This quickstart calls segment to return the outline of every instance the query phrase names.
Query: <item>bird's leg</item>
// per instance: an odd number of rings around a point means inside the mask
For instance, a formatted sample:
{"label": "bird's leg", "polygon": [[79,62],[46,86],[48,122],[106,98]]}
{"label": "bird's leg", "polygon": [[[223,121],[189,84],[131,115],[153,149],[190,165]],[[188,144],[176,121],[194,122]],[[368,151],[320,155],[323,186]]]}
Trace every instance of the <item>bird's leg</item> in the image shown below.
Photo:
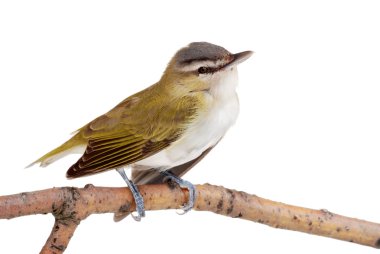
{"label": "bird's leg", "polygon": [[184,188],[188,190],[189,192],[189,198],[188,203],[184,204],[181,208],[181,209],[183,212],[178,214],[184,214],[191,210],[193,208],[196,196],[196,191],[195,186],[191,183],[185,180],[184,180],[170,172],[171,171],[160,171],[160,172],[164,177],[164,181],[170,180],[176,183],[182,188]]}
{"label": "bird's leg", "polygon": [[136,205],[137,215],[135,215],[131,214],[133,218],[137,221],[140,221],[142,217],[145,217],[144,201],[142,196],[139,191],[136,185],[130,180],[128,178],[123,168],[118,168],[117,171],[122,177],[127,184],[133,195]]}

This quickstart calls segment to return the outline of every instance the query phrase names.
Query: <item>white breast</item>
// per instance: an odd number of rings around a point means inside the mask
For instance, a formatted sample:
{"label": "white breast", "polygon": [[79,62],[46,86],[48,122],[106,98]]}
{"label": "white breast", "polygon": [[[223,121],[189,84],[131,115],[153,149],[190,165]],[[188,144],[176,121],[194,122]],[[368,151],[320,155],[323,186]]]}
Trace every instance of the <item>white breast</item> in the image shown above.
{"label": "white breast", "polygon": [[136,163],[138,165],[155,168],[159,168],[163,170],[185,163],[196,158],[201,155],[203,151],[215,145],[224,135],[227,131],[236,121],[239,111],[239,104],[237,95],[235,90],[237,85],[237,71],[235,68],[214,74],[210,77],[204,78],[210,78],[211,88],[207,95],[208,103],[209,106],[206,111],[199,114],[196,121],[188,128],[180,139],[174,142],[167,148],[154,155]]}

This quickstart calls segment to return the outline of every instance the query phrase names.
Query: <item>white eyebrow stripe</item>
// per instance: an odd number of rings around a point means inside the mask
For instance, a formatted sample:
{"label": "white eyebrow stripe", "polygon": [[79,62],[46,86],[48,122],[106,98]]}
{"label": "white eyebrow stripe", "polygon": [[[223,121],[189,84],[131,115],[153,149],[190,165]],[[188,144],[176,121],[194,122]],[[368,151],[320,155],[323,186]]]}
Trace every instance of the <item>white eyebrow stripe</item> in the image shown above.
{"label": "white eyebrow stripe", "polygon": [[209,60],[206,60],[202,61],[193,61],[192,63],[184,65],[183,67],[180,67],[180,71],[187,72],[189,72],[194,71],[203,66],[212,67],[216,67],[216,64],[213,62]]}
{"label": "white eyebrow stripe", "polygon": [[206,67],[217,68],[221,66],[226,64],[226,61],[220,60],[218,60],[215,62],[208,60],[204,60],[202,61],[193,61],[192,63],[184,65],[185,66],[179,67],[179,69],[180,71],[185,72],[190,72],[198,70],[201,67]]}

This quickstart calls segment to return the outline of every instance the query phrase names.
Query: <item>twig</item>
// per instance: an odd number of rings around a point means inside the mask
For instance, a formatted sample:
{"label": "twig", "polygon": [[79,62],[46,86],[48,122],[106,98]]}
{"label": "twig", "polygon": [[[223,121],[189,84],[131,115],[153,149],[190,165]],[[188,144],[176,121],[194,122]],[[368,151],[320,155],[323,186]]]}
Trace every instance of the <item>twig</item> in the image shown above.
{"label": "twig", "polygon": [[[272,227],[293,230],[352,242],[373,247],[380,248],[380,224],[334,214],[326,210],[316,210],[289,205],[265,199],[243,192],[227,189],[223,187],[206,184],[196,186],[197,196],[194,209],[201,211],[208,211],[234,218],[244,219],[265,224]],[[50,236],[40,253],[63,253],[81,220],[92,214],[101,213],[129,213],[135,210],[135,204],[128,188],[119,188],[95,187],[87,184],[84,188],[64,187],[0,197],[0,218],[9,219],[26,215],[52,213],[56,220]],[[158,185],[143,185],[138,187],[144,198],[146,210],[174,209],[186,202],[188,193],[184,190],[164,184]]]}

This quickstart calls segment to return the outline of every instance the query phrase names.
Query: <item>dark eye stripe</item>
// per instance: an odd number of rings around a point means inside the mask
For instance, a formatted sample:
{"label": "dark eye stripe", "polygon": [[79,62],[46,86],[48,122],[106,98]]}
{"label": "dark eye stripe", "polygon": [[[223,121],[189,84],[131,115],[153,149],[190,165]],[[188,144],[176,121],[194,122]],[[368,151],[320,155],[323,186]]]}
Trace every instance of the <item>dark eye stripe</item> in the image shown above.
{"label": "dark eye stripe", "polygon": [[201,66],[203,67],[199,67],[197,71],[200,75],[201,74],[213,73],[219,70],[221,68],[219,67],[211,67]]}
{"label": "dark eye stripe", "polygon": [[198,68],[198,72],[199,74],[203,74],[208,73],[209,69],[210,68],[206,67],[203,66]]}

